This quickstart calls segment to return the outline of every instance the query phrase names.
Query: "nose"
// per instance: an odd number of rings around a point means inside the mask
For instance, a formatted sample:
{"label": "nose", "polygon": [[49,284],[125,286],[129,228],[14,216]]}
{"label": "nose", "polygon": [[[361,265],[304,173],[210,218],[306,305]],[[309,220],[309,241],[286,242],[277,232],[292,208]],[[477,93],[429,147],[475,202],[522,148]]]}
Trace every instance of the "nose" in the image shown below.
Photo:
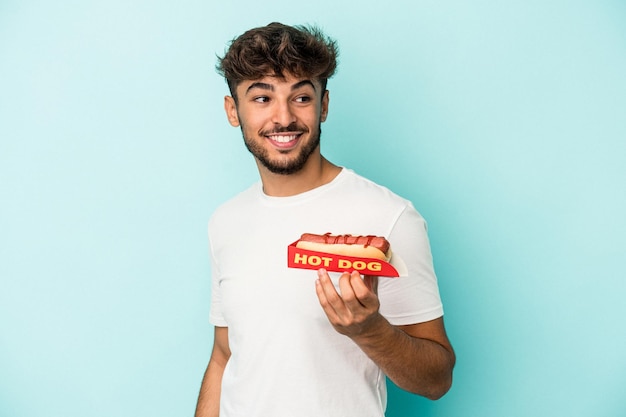
{"label": "nose", "polygon": [[295,122],[296,118],[289,103],[287,102],[280,102],[276,101],[275,104],[272,121],[273,123],[281,126],[286,127]]}

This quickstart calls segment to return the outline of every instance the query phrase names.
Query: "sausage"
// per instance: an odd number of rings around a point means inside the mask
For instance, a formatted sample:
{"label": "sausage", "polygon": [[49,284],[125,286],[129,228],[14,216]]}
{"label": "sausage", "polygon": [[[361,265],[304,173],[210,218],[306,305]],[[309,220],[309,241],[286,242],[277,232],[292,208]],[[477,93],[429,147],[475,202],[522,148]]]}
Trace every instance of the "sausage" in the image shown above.
{"label": "sausage", "polygon": [[341,235],[333,235],[329,233],[322,235],[307,233],[303,233],[296,245],[299,248],[323,252],[339,254],[358,257],[382,259],[388,261],[391,255],[390,244],[385,237],[371,235],[361,236],[353,236],[349,234]]}

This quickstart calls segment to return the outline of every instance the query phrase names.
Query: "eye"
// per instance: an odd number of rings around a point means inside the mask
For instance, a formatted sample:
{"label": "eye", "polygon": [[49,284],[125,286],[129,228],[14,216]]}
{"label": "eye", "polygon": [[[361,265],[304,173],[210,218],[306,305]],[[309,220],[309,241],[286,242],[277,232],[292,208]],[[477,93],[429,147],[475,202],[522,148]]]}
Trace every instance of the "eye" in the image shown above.
{"label": "eye", "polygon": [[269,102],[269,97],[265,96],[258,96],[253,99],[253,101],[260,103],[265,103]]}
{"label": "eye", "polygon": [[307,103],[311,101],[311,97],[307,95],[303,95],[305,96],[299,96],[295,98],[295,101],[298,103]]}

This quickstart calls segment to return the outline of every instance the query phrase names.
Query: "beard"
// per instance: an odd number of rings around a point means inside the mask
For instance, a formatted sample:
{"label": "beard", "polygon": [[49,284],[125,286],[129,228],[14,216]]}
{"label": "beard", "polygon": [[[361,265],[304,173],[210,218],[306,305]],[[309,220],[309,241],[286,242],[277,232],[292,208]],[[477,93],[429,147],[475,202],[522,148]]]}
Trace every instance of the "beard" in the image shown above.
{"label": "beard", "polygon": [[[275,174],[286,175],[290,175],[300,171],[305,165],[311,155],[320,144],[321,130],[321,122],[309,138],[308,142],[303,144],[303,146],[297,150],[279,151],[285,158],[270,158],[269,153],[259,142],[253,139],[246,137],[243,123],[241,126],[242,133],[245,145],[248,150],[266,169]],[[304,132],[303,134],[309,133],[307,128],[291,125],[286,128],[282,128],[268,133],[278,133],[298,130]],[[297,152],[297,155],[289,157],[291,152]],[[262,136],[267,133],[263,132]]]}

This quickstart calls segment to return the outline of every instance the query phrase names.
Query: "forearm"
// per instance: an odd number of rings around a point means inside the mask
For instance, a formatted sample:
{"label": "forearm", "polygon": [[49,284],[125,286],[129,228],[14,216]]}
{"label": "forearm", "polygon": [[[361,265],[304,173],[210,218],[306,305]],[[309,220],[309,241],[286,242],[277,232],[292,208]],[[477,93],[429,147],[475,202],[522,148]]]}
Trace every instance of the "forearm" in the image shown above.
{"label": "forearm", "polygon": [[221,383],[223,372],[223,367],[213,361],[210,361],[203,378],[195,413],[195,417],[219,417],[219,410],[221,390]]}
{"label": "forearm", "polygon": [[378,315],[367,333],[352,337],[355,342],[382,370],[396,385],[405,390],[434,400],[444,395],[450,388],[452,381],[452,372],[455,361],[455,355],[450,346],[446,346],[433,340],[412,336],[399,328],[390,324],[384,317]]}

